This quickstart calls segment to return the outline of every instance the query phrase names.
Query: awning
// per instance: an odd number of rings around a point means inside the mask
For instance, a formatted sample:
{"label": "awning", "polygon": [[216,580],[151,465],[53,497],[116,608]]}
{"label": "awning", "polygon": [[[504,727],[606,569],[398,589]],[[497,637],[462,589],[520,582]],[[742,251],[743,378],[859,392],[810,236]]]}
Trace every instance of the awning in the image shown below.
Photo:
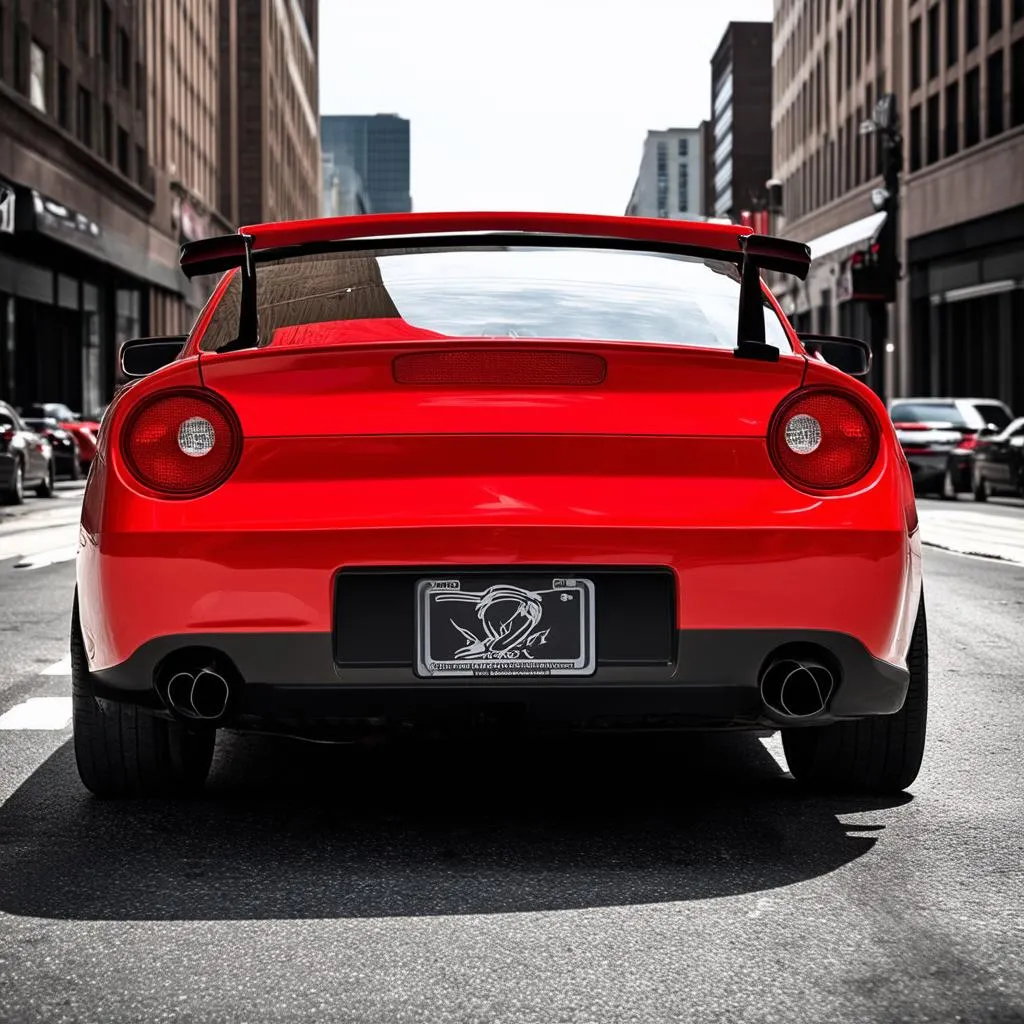
{"label": "awning", "polygon": [[826,256],[838,261],[853,253],[852,251],[875,238],[880,230],[887,216],[886,212],[878,212],[838,228],[809,242],[812,261],[816,261]]}

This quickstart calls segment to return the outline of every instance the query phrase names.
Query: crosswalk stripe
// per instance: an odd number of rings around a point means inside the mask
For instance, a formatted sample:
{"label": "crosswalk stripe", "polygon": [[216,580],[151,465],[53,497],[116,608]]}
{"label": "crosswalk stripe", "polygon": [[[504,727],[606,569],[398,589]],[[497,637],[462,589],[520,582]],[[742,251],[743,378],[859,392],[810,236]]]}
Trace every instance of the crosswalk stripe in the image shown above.
{"label": "crosswalk stripe", "polygon": [[40,674],[44,676],[70,676],[71,672],[71,659],[69,654],[56,663],[43,670]]}
{"label": "crosswalk stripe", "polygon": [[70,697],[35,697],[16,705],[0,716],[0,730],[44,730],[48,731],[63,730],[70,725],[72,717],[72,701]]}
{"label": "crosswalk stripe", "polygon": [[14,568],[25,570],[42,568],[51,565],[72,560],[77,557],[78,549],[76,545],[47,550],[28,556],[15,563]]}
{"label": "crosswalk stripe", "polygon": [[920,514],[922,543],[961,554],[995,558],[1024,565],[1024,519],[980,513],[932,510],[922,510]]}

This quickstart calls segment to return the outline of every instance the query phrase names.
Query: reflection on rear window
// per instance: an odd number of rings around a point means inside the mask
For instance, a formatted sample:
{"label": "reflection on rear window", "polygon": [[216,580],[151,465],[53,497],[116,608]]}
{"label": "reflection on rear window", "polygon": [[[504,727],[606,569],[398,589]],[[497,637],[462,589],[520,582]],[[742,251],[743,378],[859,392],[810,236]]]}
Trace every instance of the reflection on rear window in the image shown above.
{"label": "reflection on rear window", "polygon": [[[493,246],[442,251],[406,249],[375,254],[332,253],[258,265],[257,269],[260,346],[338,341],[385,340],[430,336],[615,340],[672,343],[732,350],[736,343],[739,285],[735,266],[695,258],[623,251]],[[239,293],[236,279],[228,289],[201,342],[202,350],[217,350],[236,336]],[[793,351],[779,317],[765,304],[766,341],[784,352]],[[306,326],[323,325],[315,330],[295,331]]]}
{"label": "reflection on rear window", "polygon": [[895,422],[943,423],[959,427],[968,425],[956,406],[952,404],[928,403],[917,404],[913,403],[901,403],[893,406],[891,410],[891,418]]}

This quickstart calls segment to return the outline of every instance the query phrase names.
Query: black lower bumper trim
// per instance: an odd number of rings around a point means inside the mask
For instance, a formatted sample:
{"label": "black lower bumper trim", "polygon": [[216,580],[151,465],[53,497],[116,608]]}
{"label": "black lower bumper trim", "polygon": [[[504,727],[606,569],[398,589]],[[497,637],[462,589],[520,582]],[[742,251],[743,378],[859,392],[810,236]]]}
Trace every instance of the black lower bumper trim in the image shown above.
{"label": "black lower bumper trim", "polygon": [[270,717],[304,713],[334,717],[371,717],[433,706],[506,703],[539,708],[562,708],[577,713],[601,713],[608,704],[621,714],[681,714],[732,721],[772,723],[759,697],[758,682],[762,669],[777,650],[784,647],[827,659],[838,681],[827,713],[814,719],[814,723],[892,713],[902,708],[908,685],[907,671],[874,658],[858,640],[844,633],[808,630],[678,630],[673,665],[600,666],[592,677],[424,680],[407,667],[339,669],[334,662],[331,633],[256,633],[198,634],[159,637],[145,644],[126,662],[93,674],[97,696],[152,705],[155,681],[164,659],[190,648],[213,649],[229,661],[245,684],[239,706],[242,713]]}

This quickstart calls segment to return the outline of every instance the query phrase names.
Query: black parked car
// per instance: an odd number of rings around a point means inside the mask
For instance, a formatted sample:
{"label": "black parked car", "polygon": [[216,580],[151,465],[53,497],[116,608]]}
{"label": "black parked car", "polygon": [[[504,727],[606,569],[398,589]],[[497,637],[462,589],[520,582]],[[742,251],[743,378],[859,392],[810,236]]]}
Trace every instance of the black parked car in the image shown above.
{"label": "black parked car", "polygon": [[972,482],[972,491],[976,501],[985,501],[990,496],[1006,494],[1024,498],[1024,416],[1015,420],[999,433],[981,433],[973,453]]}
{"label": "black parked car", "polygon": [[78,443],[73,433],[62,428],[55,418],[26,418],[22,421],[31,429],[47,438],[53,451],[56,476],[78,481],[82,477],[81,458]]}
{"label": "black parked car", "polygon": [[935,492],[946,498],[955,498],[958,493],[972,491],[972,459],[981,431],[997,432],[1007,427],[1013,419],[1012,411],[1003,403],[995,399],[922,397],[895,399],[890,402],[890,413],[896,432],[911,469],[915,490],[919,493]]}
{"label": "black parked car", "polygon": [[52,497],[54,493],[55,469],[51,445],[45,437],[27,427],[15,410],[4,402],[0,402],[0,504],[19,504],[23,501],[25,489],[33,486],[39,497]]}

